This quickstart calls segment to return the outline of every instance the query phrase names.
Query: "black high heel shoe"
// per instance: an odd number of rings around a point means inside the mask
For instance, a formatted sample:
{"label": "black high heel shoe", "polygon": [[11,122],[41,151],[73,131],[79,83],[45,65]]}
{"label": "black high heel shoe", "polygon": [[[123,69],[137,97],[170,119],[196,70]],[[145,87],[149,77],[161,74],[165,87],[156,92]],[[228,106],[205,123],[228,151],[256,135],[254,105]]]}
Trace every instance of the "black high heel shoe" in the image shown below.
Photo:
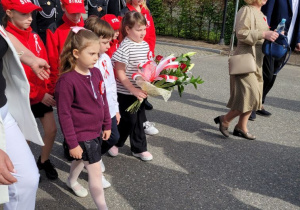
{"label": "black high heel shoe", "polygon": [[214,121],[216,124],[219,124],[219,129],[222,134],[226,137],[228,138],[229,136],[228,127],[223,126],[222,124],[222,120],[223,116],[219,116],[215,118]]}
{"label": "black high heel shoe", "polygon": [[233,133],[234,136],[237,136],[242,137],[249,140],[255,140],[256,138],[256,137],[248,132],[247,133],[242,130],[242,129],[235,127]]}

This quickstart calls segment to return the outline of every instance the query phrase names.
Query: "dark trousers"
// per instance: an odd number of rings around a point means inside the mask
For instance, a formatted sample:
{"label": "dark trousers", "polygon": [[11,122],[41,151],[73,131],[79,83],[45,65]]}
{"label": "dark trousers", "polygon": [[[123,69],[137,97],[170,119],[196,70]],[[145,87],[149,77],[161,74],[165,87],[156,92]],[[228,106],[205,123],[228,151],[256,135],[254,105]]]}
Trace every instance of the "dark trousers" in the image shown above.
{"label": "dark trousers", "polygon": [[284,60],[285,56],[284,55],[283,59],[276,60],[273,58],[271,58],[271,59],[266,56],[265,55],[263,62],[263,78],[264,82],[263,87],[263,92],[262,103],[266,102],[265,101],[266,96],[269,92],[273,86],[275,82],[277,76],[278,75],[273,73],[281,66],[281,65]]}
{"label": "dark trousers", "polygon": [[134,103],[137,99],[135,96],[131,95],[127,95],[118,93],[118,97],[119,107],[121,118],[118,128],[120,136],[120,138],[116,146],[121,147],[123,146],[128,136],[130,137],[131,151],[135,153],[140,153],[146,151],[147,151],[147,145],[146,136],[144,131],[143,124],[145,117],[145,107],[144,102],[142,103],[140,108],[138,112],[131,114],[132,113],[126,111],[127,108]]}
{"label": "dark trousers", "polygon": [[109,149],[117,143],[120,137],[119,130],[118,132],[118,127],[116,117],[115,115],[111,120],[112,124],[111,125],[111,134],[110,138],[106,141],[103,140],[102,142],[101,149],[101,153],[102,155],[106,153]]}

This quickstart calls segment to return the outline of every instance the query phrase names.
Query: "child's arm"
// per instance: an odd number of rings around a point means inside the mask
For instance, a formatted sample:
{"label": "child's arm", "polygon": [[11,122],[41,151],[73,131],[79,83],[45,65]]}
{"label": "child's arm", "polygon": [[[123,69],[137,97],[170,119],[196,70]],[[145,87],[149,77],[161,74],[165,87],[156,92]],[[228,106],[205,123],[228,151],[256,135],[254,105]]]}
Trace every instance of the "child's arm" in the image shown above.
{"label": "child's arm", "polygon": [[59,60],[58,41],[56,35],[49,29],[47,29],[46,32],[46,45],[48,52],[48,58],[50,66],[50,80],[48,84],[49,93],[52,95],[53,94],[54,94],[55,87],[57,80],[59,72],[58,67],[59,69]]}
{"label": "child's arm", "polygon": [[82,157],[83,150],[82,149],[79,144],[78,146],[74,148],[69,150],[70,156],[77,159],[81,159]]}
{"label": "child's arm", "polygon": [[27,48],[13,35],[8,32],[6,32],[10,40],[18,53],[22,53],[21,57],[20,58],[21,62],[31,67],[31,68],[34,72],[41,80],[48,79],[49,77],[49,69],[50,67],[47,62],[43,59],[37,57]]}
{"label": "child's arm", "polygon": [[104,140],[108,140],[111,134],[111,130],[104,130],[102,134],[102,139]]}
{"label": "child's arm", "polygon": [[137,100],[144,100],[142,99],[147,98],[147,92],[144,91],[140,89],[136,88],[135,88],[126,75],[126,64],[118,62],[116,62],[115,65],[116,73],[119,80],[123,85],[125,87],[135,96],[139,99]]}
{"label": "child's arm", "polygon": [[74,122],[73,124],[71,109],[74,98],[74,92],[72,84],[69,84],[69,82],[64,80],[67,78],[61,78],[65,75],[62,75],[62,76],[59,80],[56,86],[55,96],[56,100],[57,110],[58,117],[61,129],[70,150],[75,148],[79,145],[77,140],[77,136],[74,127]]}

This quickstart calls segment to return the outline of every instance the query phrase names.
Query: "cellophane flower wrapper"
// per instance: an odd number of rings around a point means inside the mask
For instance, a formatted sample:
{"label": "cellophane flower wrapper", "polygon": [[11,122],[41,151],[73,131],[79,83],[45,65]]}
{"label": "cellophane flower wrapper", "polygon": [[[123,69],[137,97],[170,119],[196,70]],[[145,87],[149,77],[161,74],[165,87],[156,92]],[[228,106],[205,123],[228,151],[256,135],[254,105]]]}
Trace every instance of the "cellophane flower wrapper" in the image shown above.
{"label": "cellophane flower wrapper", "polygon": [[[149,60],[144,63],[139,64],[137,73],[132,76],[138,86],[150,96],[162,96],[165,101],[166,101],[170,98],[172,90],[177,86],[180,97],[184,91],[184,86],[191,84],[197,89],[197,85],[204,82],[199,76],[195,78],[190,70],[194,67],[190,57],[196,53],[194,52],[188,52],[190,53],[183,54],[178,57],[171,55],[167,57],[164,57],[160,55],[156,56],[155,60]],[[141,105],[142,101],[137,100],[129,107],[125,110],[131,112],[129,113],[134,113],[138,111]]]}

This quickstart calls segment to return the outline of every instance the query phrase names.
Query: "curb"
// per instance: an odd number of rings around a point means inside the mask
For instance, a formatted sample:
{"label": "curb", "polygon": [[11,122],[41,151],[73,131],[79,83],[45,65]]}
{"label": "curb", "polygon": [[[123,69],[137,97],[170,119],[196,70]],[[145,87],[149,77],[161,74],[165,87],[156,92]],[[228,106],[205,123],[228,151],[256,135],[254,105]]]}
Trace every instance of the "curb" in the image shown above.
{"label": "curb", "polygon": [[157,44],[161,44],[173,46],[184,47],[184,48],[195,49],[205,51],[212,52],[217,54],[221,54],[225,51],[216,49],[201,47],[200,47],[188,45],[173,43],[162,41],[156,41]]}

